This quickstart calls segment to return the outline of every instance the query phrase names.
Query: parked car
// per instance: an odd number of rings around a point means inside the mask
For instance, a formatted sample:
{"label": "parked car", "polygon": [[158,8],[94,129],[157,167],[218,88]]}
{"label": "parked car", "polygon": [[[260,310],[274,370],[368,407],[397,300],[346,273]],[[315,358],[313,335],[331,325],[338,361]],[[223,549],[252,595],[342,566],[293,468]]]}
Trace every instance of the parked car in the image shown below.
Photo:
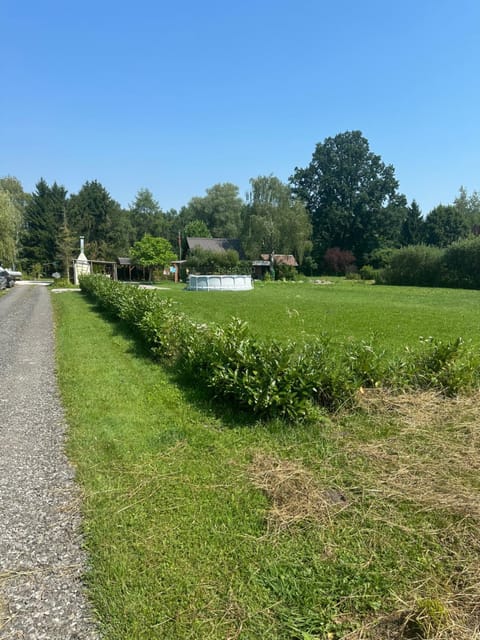
{"label": "parked car", "polygon": [[9,275],[5,269],[0,268],[0,290],[6,289],[9,285]]}
{"label": "parked car", "polygon": [[21,279],[21,272],[10,270],[0,266],[0,289],[11,288],[14,286],[16,281]]}
{"label": "parked car", "polygon": [[16,281],[18,281],[22,279],[22,274],[20,271],[16,271],[9,269],[5,269],[7,272],[9,276],[11,283],[9,286],[13,287]]}

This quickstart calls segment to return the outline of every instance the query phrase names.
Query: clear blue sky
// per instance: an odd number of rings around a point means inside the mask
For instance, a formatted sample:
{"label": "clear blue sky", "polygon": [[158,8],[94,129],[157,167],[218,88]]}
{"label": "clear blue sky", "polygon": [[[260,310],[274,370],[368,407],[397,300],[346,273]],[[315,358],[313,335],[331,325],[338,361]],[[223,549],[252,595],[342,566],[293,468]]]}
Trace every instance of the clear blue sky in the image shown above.
{"label": "clear blue sky", "polygon": [[236,183],[243,198],[252,177],[271,173],[286,181],[296,166],[306,167],[318,142],[343,131],[359,129],[368,140],[372,151],[394,166],[401,190],[410,201],[415,198],[425,214],[437,204],[452,202],[462,184],[471,192],[480,188],[480,2],[476,0],[222,0],[132,1],[0,0],[0,58],[2,66],[0,89],[0,176],[15,175],[30,192],[40,177],[62,184],[74,194],[86,180],[99,180],[124,207],[133,201],[139,188],[148,187],[164,209],[179,208],[217,182]]}

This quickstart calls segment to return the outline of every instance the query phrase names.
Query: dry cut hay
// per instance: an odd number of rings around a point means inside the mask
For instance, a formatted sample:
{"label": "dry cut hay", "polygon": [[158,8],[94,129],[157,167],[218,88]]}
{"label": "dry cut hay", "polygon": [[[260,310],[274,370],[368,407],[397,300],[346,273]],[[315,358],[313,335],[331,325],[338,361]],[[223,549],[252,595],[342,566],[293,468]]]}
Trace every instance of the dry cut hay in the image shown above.
{"label": "dry cut hay", "polygon": [[357,398],[359,406],[369,414],[383,417],[387,416],[397,418],[405,424],[420,428],[439,421],[445,422],[456,421],[461,417],[462,422],[469,422],[478,418],[480,409],[480,392],[465,396],[460,396],[453,398],[447,398],[443,395],[434,391],[421,391],[400,393],[396,394],[388,390],[379,388],[362,389]]}
{"label": "dry cut hay", "polygon": [[[342,636],[341,640],[480,640],[480,627],[475,613],[465,608],[463,603],[456,598],[446,598],[441,600],[435,599],[419,599],[410,603],[402,603],[399,609],[393,613],[369,620],[364,620],[362,625],[354,631]],[[432,611],[428,610],[431,602]]]}
{"label": "dry cut hay", "polygon": [[355,455],[366,457],[378,483],[377,489],[390,497],[396,496],[415,501],[427,508],[445,509],[467,517],[480,518],[480,493],[475,486],[475,474],[480,471],[480,395],[462,398],[447,399],[431,392],[395,395],[382,391],[373,390],[362,397],[363,408],[370,413],[374,421],[388,420],[397,426],[390,437],[363,443],[352,443]]}
{"label": "dry cut hay", "polygon": [[321,487],[310,472],[302,466],[300,462],[282,459],[272,454],[257,452],[254,456],[249,469],[249,475],[254,485],[265,493],[270,503],[270,508],[268,514],[268,524],[275,529],[283,529],[303,521],[318,522],[331,521],[332,515],[347,506],[347,499],[344,493],[336,487]]}
{"label": "dry cut hay", "polygon": [[[361,395],[360,402],[363,409],[371,417],[372,425],[390,423],[389,435],[381,439],[373,439],[367,442],[352,442],[345,444],[351,456],[359,456],[367,461],[367,470],[362,472],[363,483],[367,479],[377,499],[383,503],[398,500],[411,500],[422,510],[446,511],[461,517],[450,531],[436,532],[457,559],[457,570],[448,583],[433,590],[434,596],[425,597],[425,585],[420,584],[413,588],[409,602],[399,602],[399,609],[392,614],[364,620],[360,629],[344,636],[344,640],[480,640],[480,546],[476,528],[480,523],[480,493],[478,483],[478,472],[480,468],[480,394],[451,399],[429,392],[394,395],[383,390],[365,390]],[[449,542],[449,534],[455,539],[451,548]],[[473,560],[478,549],[478,561]]]}

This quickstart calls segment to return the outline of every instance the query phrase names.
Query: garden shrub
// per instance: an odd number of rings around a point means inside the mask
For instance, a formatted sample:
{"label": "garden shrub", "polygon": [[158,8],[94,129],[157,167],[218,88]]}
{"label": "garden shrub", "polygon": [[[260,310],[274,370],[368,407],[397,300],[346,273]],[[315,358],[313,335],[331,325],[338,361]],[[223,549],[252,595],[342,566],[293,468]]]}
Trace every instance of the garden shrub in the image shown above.
{"label": "garden shrub", "polygon": [[459,338],[447,341],[436,340],[432,337],[420,338],[420,347],[415,350],[407,348],[402,356],[393,360],[385,374],[385,384],[394,388],[436,389],[452,397],[462,391],[468,391],[478,387],[480,382],[480,356],[477,350]]}
{"label": "garden shrub", "polygon": [[[222,252],[207,250],[200,247],[196,247],[192,251],[190,255],[187,259],[186,266],[192,274],[228,274],[237,273],[240,262],[238,253],[232,249]],[[248,273],[252,270],[249,264]]]}
{"label": "garden shrub", "polygon": [[442,264],[443,250],[438,248],[424,245],[415,245],[396,250],[391,256],[390,262],[389,266],[384,269],[383,276],[386,284],[409,286],[429,286],[433,287],[441,285],[442,281]]}
{"label": "garden shrub", "polygon": [[378,276],[377,283],[383,280],[385,284],[420,286],[434,286],[474,289],[480,289],[480,237],[471,237],[453,243],[444,249],[423,245],[416,245],[407,247],[394,251],[391,255],[389,266]]}
{"label": "garden shrub", "polygon": [[455,242],[445,249],[443,259],[443,265],[445,286],[473,289],[480,289],[480,237],[477,236]]}
{"label": "garden shrub", "polygon": [[355,263],[355,256],[350,250],[343,250],[337,247],[327,249],[323,257],[324,266],[327,273],[331,275],[345,275],[347,272],[352,271],[352,268]]}
{"label": "garden shrub", "polygon": [[382,269],[389,266],[392,257],[396,250],[397,249],[391,248],[378,248],[369,253],[365,258],[365,263],[371,265],[375,269]]}
{"label": "garden shrub", "polygon": [[296,276],[297,276],[297,272],[296,268],[291,265],[280,263],[275,263],[275,276],[277,280],[286,280],[291,281],[295,280]]}
{"label": "garden shrub", "polygon": [[357,387],[377,387],[382,383],[385,365],[384,364],[385,356],[384,352],[377,352],[372,345],[363,341],[347,343],[342,350],[343,352],[344,369],[348,372],[349,377],[355,382]]}
{"label": "garden shrub", "polygon": [[358,280],[356,281],[361,280],[361,277],[359,273],[355,271],[349,271],[345,274],[345,278],[348,280],[354,280],[352,281]]}
{"label": "garden shrub", "polygon": [[264,417],[281,417],[291,421],[308,418],[317,404],[330,410],[354,405],[357,392],[363,387],[388,386],[395,389],[418,388],[435,388],[449,395],[480,386],[480,357],[475,350],[460,339],[443,342],[431,338],[423,339],[418,350],[406,349],[403,355],[388,362],[383,351],[364,341],[335,344],[327,335],[300,346],[293,341],[261,340],[251,335],[246,324],[235,318],[223,326],[196,323],[179,311],[176,304],[152,291],[115,282],[101,275],[81,277],[80,286],[106,312],[121,319],[136,329],[156,357],[195,384],[201,384],[213,397],[245,411]]}
{"label": "garden shrub", "polygon": [[67,278],[63,278],[63,277],[55,280],[52,284],[52,288],[69,288],[71,289],[76,287],[76,285],[72,284],[70,280]]}
{"label": "garden shrub", "polygon": [[376,280],[378,277],[378,270],[373,267],[370,265],[365,265],[360,268],[359,273],[362,280]]}

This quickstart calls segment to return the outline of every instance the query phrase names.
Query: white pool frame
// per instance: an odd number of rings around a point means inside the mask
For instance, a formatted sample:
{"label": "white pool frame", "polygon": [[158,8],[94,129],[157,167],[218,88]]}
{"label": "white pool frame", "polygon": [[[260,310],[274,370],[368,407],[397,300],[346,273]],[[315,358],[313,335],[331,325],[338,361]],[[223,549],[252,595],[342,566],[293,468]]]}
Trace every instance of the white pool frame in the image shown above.
{"label": "white pool frame", "polygon": [[198,291],[244,291],[253,289],[252,277],[249,275],[189,275],[187,286],[187,290]]}

